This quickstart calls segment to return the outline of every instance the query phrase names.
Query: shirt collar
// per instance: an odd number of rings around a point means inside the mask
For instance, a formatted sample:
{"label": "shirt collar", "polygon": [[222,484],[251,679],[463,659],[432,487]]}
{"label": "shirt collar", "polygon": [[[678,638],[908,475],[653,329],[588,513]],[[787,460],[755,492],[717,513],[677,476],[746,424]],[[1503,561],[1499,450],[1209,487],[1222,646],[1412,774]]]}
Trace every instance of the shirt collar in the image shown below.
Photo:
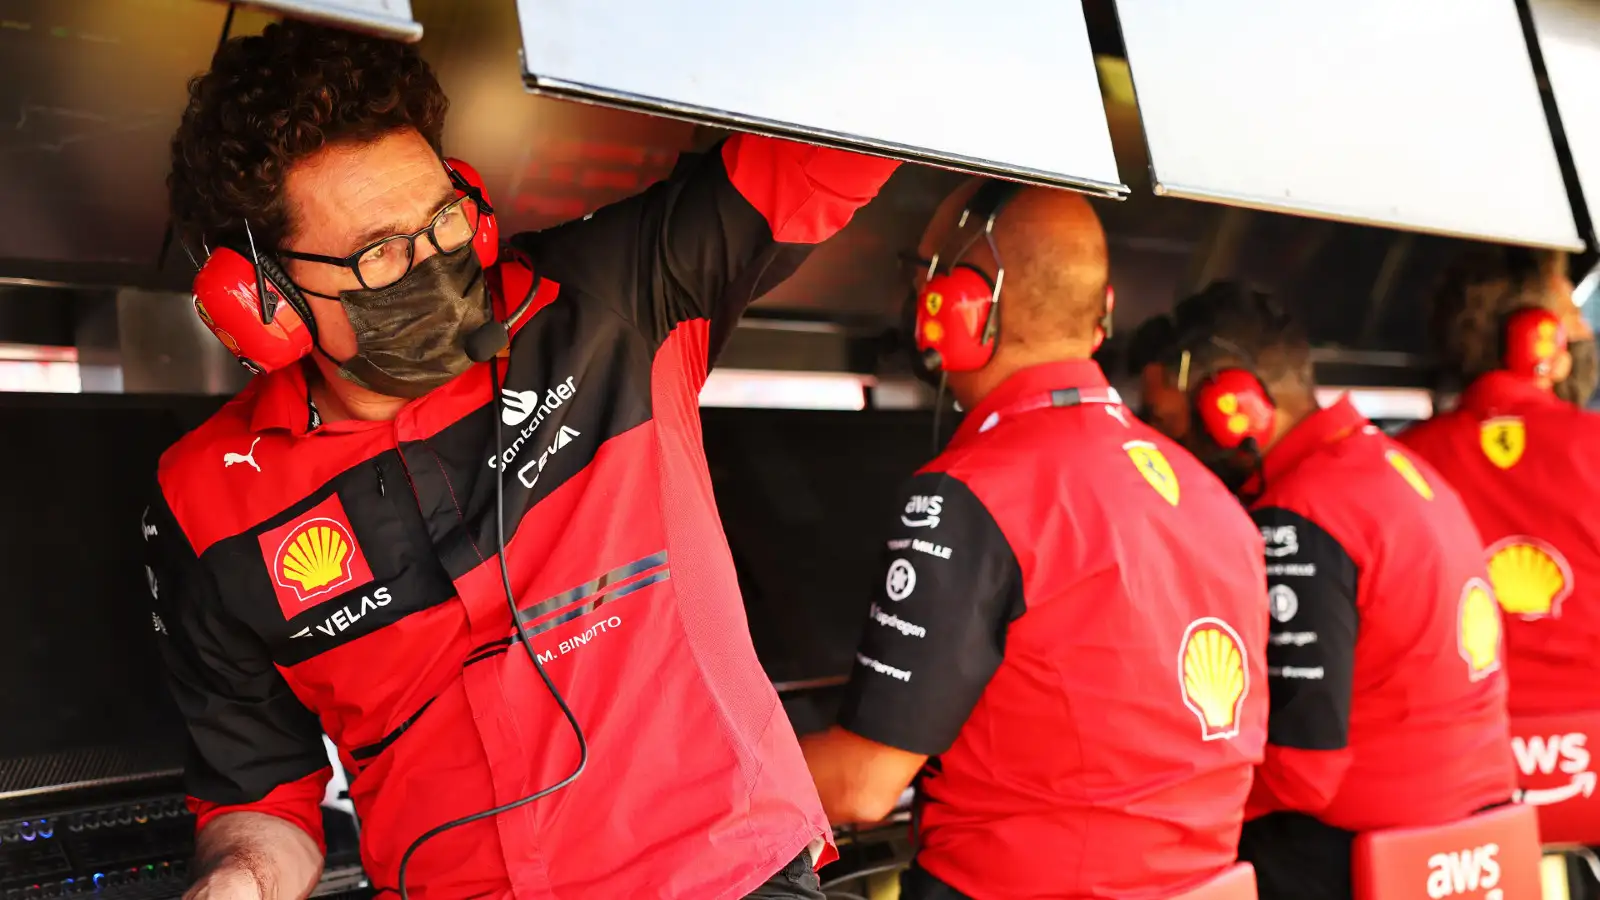
{"label": "shirt collar", "polygon": [[1459,405],[1463,409],[1485,418],[1497,413],[1526,407],[1553,404],[1563,402],[1551,391],[1543,389],[1534,379],[1504,371],[1494,371],[1481,376],[1470,384],[1463,393]]}
{"label": "shirt collar", "polygon": [[303,435],[320,423],[320,418],[310,398],[303,366],[309,362],[301,362],[258,377],[255,384],[256,395],[250,426],[253,433],[276,429],[286,430],[295,435]]}
{"label": "shirt collar", "polygon": [[1109,384],[1098,364],[1090,359],[1074,359],[1040,364],[1022,369],[1012,374],[988,394],[966,415],[952,440],[952,444],[968,439],[980,431],[982,424],[989,418],[1035,394],[1044,394],[1061,389],[1107,389]]}
{"label": "shirt collar", "polygon": [[1263,472],[1268,484],[1294,468],[1303,460],[1325,446],[1360,432],[1371,424],[1354,406],[1347,394],[1341,396],[1335,403],[1314,413],[1295,426],[1266,453],[1263,462]]}

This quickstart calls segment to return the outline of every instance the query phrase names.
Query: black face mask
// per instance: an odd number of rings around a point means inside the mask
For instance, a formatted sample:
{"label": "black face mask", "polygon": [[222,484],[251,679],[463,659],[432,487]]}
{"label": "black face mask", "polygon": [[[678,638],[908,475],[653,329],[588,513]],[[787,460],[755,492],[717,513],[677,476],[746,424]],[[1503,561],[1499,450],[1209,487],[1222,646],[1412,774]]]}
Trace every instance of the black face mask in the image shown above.
{"label": "black face mask", "polygon": [[1568,377],[1553,387],[1557,396],[1580,407],[1586,406],[1600,381],[1600,354],[1594,338],[1569,342],[1568,350],[1572,358],[1572,368]]}
{"label": "black face mask", "polygon": [[465,349],[466,337],[489,320],[489,304],[483,270],[470,244],[450,254],[436,254],[418,265],[396,284],[377,290],[344,291],[339,296],[357,338],[357,355],[340,366],[339,375],[352,382],[386,396],[418,398],[458,376],[473,364]]}

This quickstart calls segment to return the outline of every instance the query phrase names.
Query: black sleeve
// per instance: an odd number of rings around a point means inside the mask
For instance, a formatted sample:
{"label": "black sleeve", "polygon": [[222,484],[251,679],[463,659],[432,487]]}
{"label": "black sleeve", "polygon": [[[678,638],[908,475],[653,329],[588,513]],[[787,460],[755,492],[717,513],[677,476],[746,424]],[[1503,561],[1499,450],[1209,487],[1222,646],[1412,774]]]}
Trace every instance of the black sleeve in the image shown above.
{"label": "black sleeve", "polygon": [[841,726],[864,737],[911,752],[935,756],[950,747],[1003,658],[1007,627],[1024,612],[1020,568],[1004,535],[978,498],[961,481],[943,474],[919,474],[904,490],[886,548],[883,580],[875,586],[866,629],[840,716]]}
{"label": "black sleeve", "polygon": [[262,640],[225,610],[210,572],[201,564],[158,489],[142,520],[154,625],[172,693],[186,721],[189,739],[186,788],[195,798],[223,805],[257,802],[276,787],[313,774],[329,765],[319,720],[299,702],[275,666]]}
{"label": "black sleeve", "polygon": [[[527,252],[540,272],[563,284],[574,284],[601,299],[614,302],[619,312],[659,344],[679,322],[701,317],[710,320],[712,360],[749,304],[791,275],[811,251],[813,244],[777,242],[762,212],[733,185],[724,162],[725,141],[682,162],[669,178],[639,195],[611,204],[585,218],[537,233],[522,233],[512,238],[513,245]],[[739,136],[747,152],[758,153],[749,136]],[[797,166],[791,174],[783,168],[777,178],[803,176]]]}
{"label": "black sleeve", "polygon": [[1350,554],[1330,535],[1312,520],[1287,509],[1268,507],[1251,512],[1264,538],[1271,622],[1267,659],[1270,691],[1269,742],[1280,747],[1310,750],[1338,750],[1347,745],[1358,621],[1357,593],[1358,569]]}

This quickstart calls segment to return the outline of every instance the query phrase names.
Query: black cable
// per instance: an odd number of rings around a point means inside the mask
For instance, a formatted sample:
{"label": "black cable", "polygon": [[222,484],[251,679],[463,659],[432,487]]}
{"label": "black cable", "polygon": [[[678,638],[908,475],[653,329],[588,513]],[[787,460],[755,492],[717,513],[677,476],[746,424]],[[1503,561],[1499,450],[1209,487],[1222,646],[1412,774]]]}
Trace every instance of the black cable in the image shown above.
{"label": "black cable", "polygon": [[[588,757],[588,748],[582,729],[570,707],[543,667],[527,633],[512,590],[506,558],[506,546],[504,504],[504,463],[496,467],[496,541],[502,585],[513,623],[520,641],[542,681],[570,725],[579,747],[579,760],[574,770],[560,781],[523,798],[444,823],[424,833],[411,844],[402,856],[398,876],[398,890],[402,900],[409,900],[406,883],[406,872],[411,857],[428,840],[448,830],[498,815],[536,801],[570,785],[584,772]],[[503,457],[503,436],[499,420],[499,408],[501,392],[497,358],[489,361],[493,396],[489,408],[491,415],[491,427],[495,434],[496,460]]]}

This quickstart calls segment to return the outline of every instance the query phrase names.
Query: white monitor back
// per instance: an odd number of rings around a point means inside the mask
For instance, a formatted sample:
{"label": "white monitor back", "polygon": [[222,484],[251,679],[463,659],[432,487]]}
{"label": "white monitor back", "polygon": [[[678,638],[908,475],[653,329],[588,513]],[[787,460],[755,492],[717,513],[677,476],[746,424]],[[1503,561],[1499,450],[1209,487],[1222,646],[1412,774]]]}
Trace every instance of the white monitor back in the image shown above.
{"label": "white monitor back", "polygon": [[1514,0],[1345,0],[1332,4],[1287,0],[1115,0],[1159,193],[1369,224],[1539,246],[1581,248]]}
{"label": "white monitor back", "polygon": [[849,148],[979,173],[1121,197],[1127,190],[1118,176],[1081,5],[1075,0],[987,0],[981,8],[956,0],[518,0],[527,84],[537,91]]}

